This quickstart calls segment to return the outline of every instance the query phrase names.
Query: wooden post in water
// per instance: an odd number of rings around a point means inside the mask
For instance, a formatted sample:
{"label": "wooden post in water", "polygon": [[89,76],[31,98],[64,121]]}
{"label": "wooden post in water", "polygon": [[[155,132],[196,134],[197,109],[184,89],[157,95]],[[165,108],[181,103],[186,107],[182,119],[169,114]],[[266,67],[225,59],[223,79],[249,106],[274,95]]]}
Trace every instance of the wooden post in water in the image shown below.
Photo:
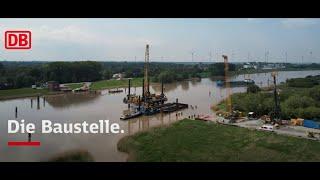
{"label": "wooden post in water", "polygon": [[176,109],[177,111],[179,106],[178,102],[178,98],[176,98]]}
{"label": "wooden post in water", "polygon": [[18,116],[18,107],[16,105],[15,110],[15,118],[19,117]]}
{"label": "wooden post in water", "polygon": [[138,111],[142,110],[141,109],[141,105],[140,94],[138,97]]}
{"label": "wooden post in water", "polygon": [[164,103],[164,99],[163,101],[164,95],[164,83],[162,79],[161,84],[161,98],[162,98],[161,102],[162,106]]}
{"label": "wooden post in water", "polygon": [[128,98],[130,97],[131,91],[130,93],[131,89],[131,79],[129,77],[128,82]]}
{"label": "wooden post in water", "polygon": [[33,107],[33,99],[30,99],[31,105],[31,110]]}
{"label": "wooden post in water", "polygon": [[128,93],[127,98],[129,102],[128,104],[128,108],[130,108],[130,103],[129,99],[130,101],[131,91],[130,93],[131,87],[131,80],[129,77],[128,82]]}
{"label": "wooden post in water", "polygon": [[31,142],[31,133],[28,133],[28,142]]}
{"label": "wooden post in water", "polygon": [[40,107],[40,96],[38,94],[37,99],[37,108],[39,111]]}

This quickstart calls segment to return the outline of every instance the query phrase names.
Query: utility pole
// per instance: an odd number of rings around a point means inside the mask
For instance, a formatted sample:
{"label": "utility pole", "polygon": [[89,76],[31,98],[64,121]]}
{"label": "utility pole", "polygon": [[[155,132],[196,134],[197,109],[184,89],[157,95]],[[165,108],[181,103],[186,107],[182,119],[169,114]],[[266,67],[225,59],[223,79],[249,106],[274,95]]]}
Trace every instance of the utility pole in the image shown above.
{"label": "utility pole", "polygon": [[194,60],[194,52],[191,52],[192,58],[192,63]]}
{"label": "utility pole", "polygon": [[287,52],[285,52],[285,61],[287,65]]}

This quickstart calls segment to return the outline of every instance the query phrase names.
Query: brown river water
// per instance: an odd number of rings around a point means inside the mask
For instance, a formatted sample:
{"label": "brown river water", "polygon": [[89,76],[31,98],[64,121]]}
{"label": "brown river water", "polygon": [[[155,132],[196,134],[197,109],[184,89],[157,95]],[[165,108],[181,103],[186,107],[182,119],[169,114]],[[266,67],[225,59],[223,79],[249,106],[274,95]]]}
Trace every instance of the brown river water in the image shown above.
{"label": "brown river water", "polygon": [[[66,151],[80,149],[89,151],[93,156],[96,161],[126,161],[127,155],[117,150],[117,142],[123,137],[152,127],[164,125],[172,123],[194,114],[214,114],[210,107],[225,98],[226,94],[225,88],[216,87],[216,82],[204,77],[201,81],[187,81],[165,84],[165,93],[168,98],[168,102],[174,102],[177,97],[181,103],[186,103],[198,108],[190,108],[180,111],[183,115],[177,117],[175,113],[167,114],[159,114],[151,116],[143,116],[128,120],[120,120],[121,113],[129,107],[123,103],[123,99],[126,95],[127,89],[122,93],[110,94],[105,90],[98,94],[87,94],[89,93],[75,94],[70,93],[61,95],[47,97],[44,102],[40,97],[40,106],[38,110],[37,106],[37,102],[36,98],[25,98],[10,100],[0,101],[0,161],[45,161],[51,157]],[[89,123],[98,122],[98,120],[110,120],[111,123],[119,123],[120,127],[125,133],[121,134],[41,134],[41,120],[51,120],[52,122],[71,123],[87,121]],[[34,123],[39,131],[32,135],[32,140],[41,142],[41,146],[37,147],[7,147],[7,141],[26,141],[28,137],[26,134],[19,133],[15,134],[8,134],[7,121],[12,119],[25,119],[25,121]],[[255,74],[234,76],[232,79],[241,80],[248,78],[255,80],[256,84],[260,86],[267,86],[269,81],[271,85],[271,77],[270,73]],[[309,75],[320,75],[320,71],[285,71],[279,73],[277,79],[279,83],[284,81],[289,78],[302,77]],[[162,91],[160,84],[153,84],[150,89],[158,94]],[[247,90],[243,87],[232,88],[232,92],[242,92]],[[131,93],[141,94],[142,88],[131,88]],[[15,107],[18,106],[18,118],[15,118]],[[31,99],[33,99],[33,105],[31,108]]]}

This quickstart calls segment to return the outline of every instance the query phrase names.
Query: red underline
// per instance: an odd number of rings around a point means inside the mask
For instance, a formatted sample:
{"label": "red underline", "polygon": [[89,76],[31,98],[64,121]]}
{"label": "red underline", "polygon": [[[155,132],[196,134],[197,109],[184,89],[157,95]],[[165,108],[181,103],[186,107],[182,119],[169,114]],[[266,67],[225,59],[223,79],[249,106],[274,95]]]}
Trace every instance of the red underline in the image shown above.
{"label": "red underline", "polygon": [[40,142],[38,141],[9,141],[8,144],[8,146],[40,146]]}

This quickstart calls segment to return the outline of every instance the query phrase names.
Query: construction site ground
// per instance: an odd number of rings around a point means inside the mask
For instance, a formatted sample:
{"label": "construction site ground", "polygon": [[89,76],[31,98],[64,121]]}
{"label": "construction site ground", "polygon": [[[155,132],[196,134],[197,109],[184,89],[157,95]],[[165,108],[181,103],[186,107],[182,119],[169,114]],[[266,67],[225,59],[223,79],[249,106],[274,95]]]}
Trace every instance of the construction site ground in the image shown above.
{"label": "construction site ground", "polygon": [[[304,138],[309,139],[316,140],[320,141],[320,138],[318,134],[316,137],[317,138],[312,138],[308,137],[307,132],[309,132],[320,133],[320,129],[316,129],[308,128],[301,126],[286,125],[282,125],[278,128],[274,128],[272,132],[269,133],[275,133],[279,134],[292,136]],[[246,119],[244,119],[240,122],[232,123],[229,122],[229,120],[222,117],[217,117],[216,120],[216,122],[228,125],[238,126],[240,127],[258,130],[258,128],[262,126],[264,124],[263,120],[259,119],[250,120]]]}

